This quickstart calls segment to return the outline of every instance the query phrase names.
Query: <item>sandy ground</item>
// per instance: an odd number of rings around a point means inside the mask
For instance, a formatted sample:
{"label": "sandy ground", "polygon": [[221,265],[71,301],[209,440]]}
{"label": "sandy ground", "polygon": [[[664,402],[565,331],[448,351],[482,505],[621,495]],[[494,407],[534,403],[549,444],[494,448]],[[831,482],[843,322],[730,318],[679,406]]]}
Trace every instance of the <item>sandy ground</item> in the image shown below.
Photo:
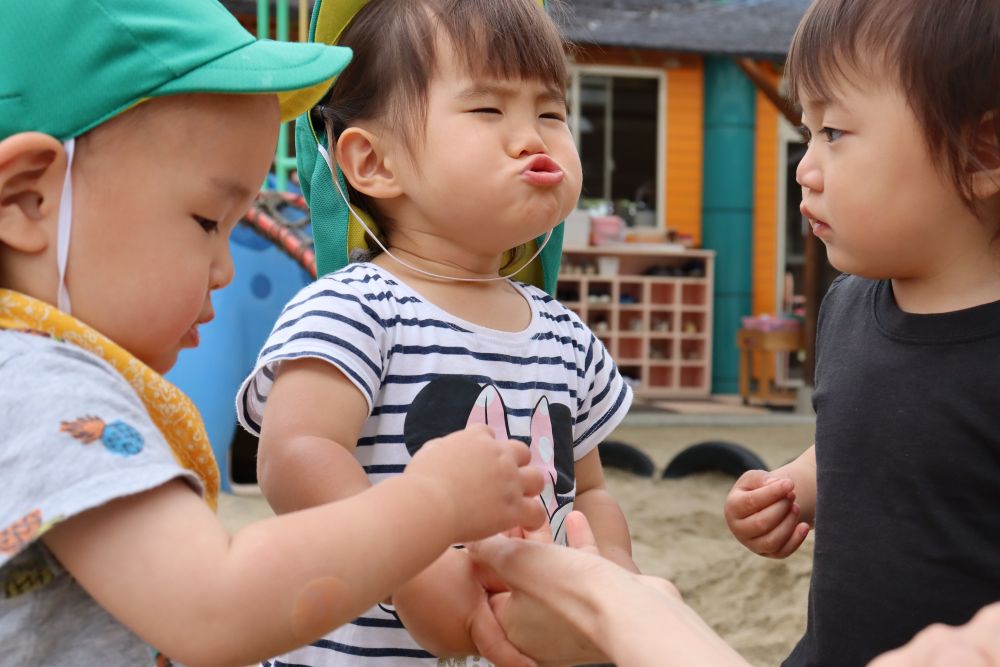
{"label": "sandy ground", "polygon": [[[645,479],[615,470],[608,470],[608,487],[626,512],[633,538],[635,560],[643,571],[672,579],[682,592],[687,602],[717,631],[756,667],[774,667],[786,656],[804,629],[812,550],[811,536],[797,554],[782,562],[765,559],[748,552],[731,537],[722,517],[722,503],[734,480],[719,474],[701,474],[678,480]],[[704,426],[621,426],[611,438],[637,446],[655,461],[658,473],[684,447],[707,440],[726,440],[748,446],[773,468],[793,458],[812,442],[813,426],[809,423],[781,425]],[[220,503],[220,516],[231,531],[271,513],[261,497],[224,495]]]}

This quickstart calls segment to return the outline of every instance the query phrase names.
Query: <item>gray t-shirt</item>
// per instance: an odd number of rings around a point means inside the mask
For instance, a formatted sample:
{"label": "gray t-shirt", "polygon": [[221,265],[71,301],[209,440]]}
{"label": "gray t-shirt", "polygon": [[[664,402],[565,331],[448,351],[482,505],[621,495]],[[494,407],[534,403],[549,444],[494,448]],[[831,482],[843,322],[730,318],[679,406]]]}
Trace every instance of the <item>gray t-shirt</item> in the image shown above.
{"label": "gray t-shirt", "polygon": [[[152,421],[135,391],[109,364],[78,347],[39,335],[0,330],[0,551],[0,665],[44,665],[48,667],[90,665],[130,667],[155,664],[154,651],[100,607],[61,565],[38,538],[52,525],[112,500],[154,488],[176,478],[183,478],[200,491],[198,478],[177,463],[167,442]],[[109,569],[119,565],[109,561]]]}

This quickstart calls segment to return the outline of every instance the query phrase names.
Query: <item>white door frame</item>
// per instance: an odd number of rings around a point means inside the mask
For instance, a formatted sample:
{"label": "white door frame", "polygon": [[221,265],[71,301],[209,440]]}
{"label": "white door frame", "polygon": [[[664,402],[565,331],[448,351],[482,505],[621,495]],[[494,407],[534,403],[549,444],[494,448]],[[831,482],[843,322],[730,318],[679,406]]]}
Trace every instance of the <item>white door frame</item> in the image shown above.
{"label": "white door frame", "polygon": [[775,287],[776,293],[775,310],[780,311],[783,305],[787,250],[786,243],[788,218],[786,208],[787,189],[789,185],[787,176],[788,160],[788,143],[800,143],[804,141],[800,132],[779,113],[778,123],[777,204],[777,214],[776,283]]}

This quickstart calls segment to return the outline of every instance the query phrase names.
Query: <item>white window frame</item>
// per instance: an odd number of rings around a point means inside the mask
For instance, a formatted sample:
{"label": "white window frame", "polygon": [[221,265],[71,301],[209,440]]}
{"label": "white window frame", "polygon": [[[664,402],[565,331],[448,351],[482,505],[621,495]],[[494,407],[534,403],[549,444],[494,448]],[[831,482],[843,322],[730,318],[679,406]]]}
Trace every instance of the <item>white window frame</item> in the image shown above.
{"label": "white window frame", "polygon": [[779,113],[778,118],[778,138],[777,187],[777,218],[776,279],[775,292],[776,296],[775,307],[776,311],[780,311],[783,305],[785,276],[787,256],[786,240],[788,219],[786,207],[786,192],[789,185],[787,176],[788,148],[788,143],[804,143],[804,139],[799,131]]}
{"label": "white window frame", "polygon": [[[570,110],[571,116],[571,130],[578,149],[580,145],[580,77],[586,75],[631,78],[655,79],[658,83],[657,133],[656,188],[657,229],[666,229],[666,179],[667,175],[666,152],[667,96],[667,73],[662,69],[647,67],[625,67],[569,64],[569,69],[572,106]],[[608,110],[604,163],[606,172],[603,181],[606,187],[610,180],[608,176],[608,167],[613,164],[611,153],[611,142],[613,135],[613,106],[609,103]]]}

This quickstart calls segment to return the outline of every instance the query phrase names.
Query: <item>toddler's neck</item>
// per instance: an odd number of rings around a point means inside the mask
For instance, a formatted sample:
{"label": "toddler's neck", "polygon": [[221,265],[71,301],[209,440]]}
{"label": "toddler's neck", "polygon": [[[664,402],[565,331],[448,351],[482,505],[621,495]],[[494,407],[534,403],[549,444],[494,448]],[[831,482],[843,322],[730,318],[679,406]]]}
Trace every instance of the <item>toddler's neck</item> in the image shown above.
{"label": "toddler's neck", "polygon": [[389,256],[383,253],[373,259],[372,263],[384,268],[430,303],[453,316],[479,326],[504,332],[518,332],[528,327],[532,318],[532,308],[520,291],[508,279],[485,282],[465,282],[435,278],[417,272]]}

